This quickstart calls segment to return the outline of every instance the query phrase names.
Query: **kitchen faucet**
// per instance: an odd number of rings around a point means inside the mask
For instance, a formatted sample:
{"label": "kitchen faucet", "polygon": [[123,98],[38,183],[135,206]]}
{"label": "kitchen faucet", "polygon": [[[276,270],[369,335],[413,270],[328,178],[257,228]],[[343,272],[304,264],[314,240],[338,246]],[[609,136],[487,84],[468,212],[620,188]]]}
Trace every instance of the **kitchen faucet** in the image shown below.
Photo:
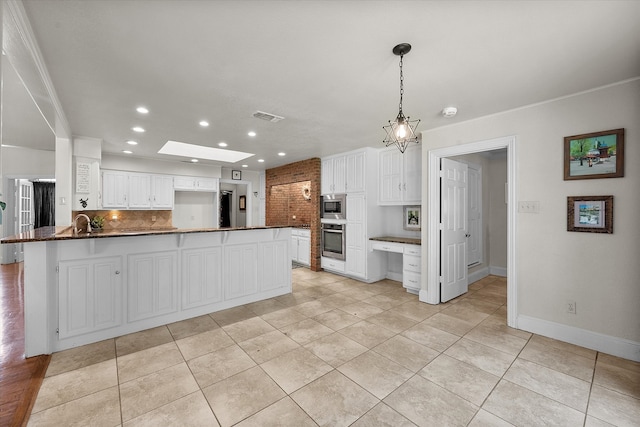
{"label": "kitchen faucet", "polygon": [[81,214],[83,213],[77,215],[74,219],[73,223],[74,229],[74,234],[78,234],[79,231],[77,226],[77,222],[79,218],[83,217],[86,219],[87,223],[87,233],[89,233],[92,231],[90,223],[91,221],[89,217],[85,214]]}

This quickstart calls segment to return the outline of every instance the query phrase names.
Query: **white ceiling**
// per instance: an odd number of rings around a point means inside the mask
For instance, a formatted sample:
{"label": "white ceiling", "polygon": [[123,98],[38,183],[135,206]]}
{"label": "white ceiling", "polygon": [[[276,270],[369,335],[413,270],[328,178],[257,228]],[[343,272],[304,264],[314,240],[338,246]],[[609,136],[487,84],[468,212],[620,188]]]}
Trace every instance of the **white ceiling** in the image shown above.
{"label": "white ceiling", "polygon": [[[59,99],[74,134],[103,139],[103,152],[122,153],[129,138],[140,140],[133,156],[167,159],[156,152],[168,139],[215,147],[224,140],[229,149],[257,154],[243,162],[255,171],[313,157],[320,157],[366,146],[381,147],[385,134],[381,126],[396,116],[399,97],[399,59],[390,52],[395,44],[408,41],[414,48],[404,59],[405,90],[403,111],[414,119],[421,118],[420,131],[532,104],[640,76],[640,1],[157,1],[153,0],[125,1],[23,1]],[[274,124],[251,117],[258,110],[286,117]],[[456,118],[446,119],[439,114],[444,106],[456,106],[460,110]],[[143,117],[134,110],[139,104],[148,107],[151,113]],[[137,124],[147,129],[141,137],[130,130]],[[202,118],[212,123],[207,129],[197,126]],[[257,132],[255,139],[247,136],[249,129]]]}

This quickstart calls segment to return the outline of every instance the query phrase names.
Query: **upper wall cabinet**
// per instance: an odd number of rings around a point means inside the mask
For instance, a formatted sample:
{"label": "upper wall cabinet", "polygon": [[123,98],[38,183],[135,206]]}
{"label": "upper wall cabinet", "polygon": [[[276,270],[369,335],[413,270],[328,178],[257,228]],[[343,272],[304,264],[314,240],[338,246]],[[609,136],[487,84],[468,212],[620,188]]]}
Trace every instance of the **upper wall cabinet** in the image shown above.
{"label": "upper wall cabinet", "polygon": [[379,159],[380,182],[378,202],[379,205],[398,205],[421,204],[421,171],[422,167],[421,150],[421,146],[415,145],[408,148],[403,155],[396,147],[383,150],[380,154]]}
{"label": "upper wall cabinet", "polygon": [[151,209],[168,210],[173,209],[174,200],[173,177],[166,175],[155,175],[117,171],[104,170],[102,173],[102,207],[108,209]]}
{"label": "upper wall cabinet", "polygon": [[182,176],[175,176],[173,182],[173,186],[176,191],[195,191],[216,192],[218,191],[219,181],[217,178],[205,178]]}
{"label": "upper wall cabinet", "polygon": [[359,151],[336,156],[327,157],[322,159],[321,180],[321,191],[323,195],[328,194],[336,194],[360,192],[365,191],[365,162],[366,160],[365,151]]}
{"label": "upper wall cabinet", "polygon": [[102,208],[120,209],[124,209],[128,208],[128,175],[126,172],[106,170],[102,172]]}

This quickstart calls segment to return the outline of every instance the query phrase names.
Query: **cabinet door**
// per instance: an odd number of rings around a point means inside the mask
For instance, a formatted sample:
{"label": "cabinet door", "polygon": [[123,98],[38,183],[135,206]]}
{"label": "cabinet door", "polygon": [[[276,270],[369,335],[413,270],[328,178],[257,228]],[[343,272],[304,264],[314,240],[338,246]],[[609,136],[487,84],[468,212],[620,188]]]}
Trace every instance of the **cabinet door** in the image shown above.
{"label": "cabinet door", "polygon": [[346,159],[344,156],[340,156],[333,159],[333,193],[340,194],[346,193],[346,185],[347,187],[346,178]]}
{"label": "cabinet door", "polygon": [[258,273],[260,278],[259,287],[259,291],[263,292],[288,286],[291,268],[291,263],[288,258],[286,241],[273,241],[275,242],[262,243],[258,245],[259,255],[259,268]]}
{"label": "cabinet door", "polygon": [[380,177],[379,200],[379,204],[399,204],[402,200],[402,154],[396,149],[384,151],[380,153]]}
{"label": "cabinet door", "polygon": [[352,275],[362,277],[366,277],[366,248],[367,244],[366,227],[366,197],[361,194],[354,195],[349,193],[347,196],[347,224],[345,232],[346,244],[346,273]]}
{"label": "cabinet door", "polygon": [[121,277],[122,263],[121,257],[109,257],[96,260],[80,260],[59,262],[59,338],[62,339],[122,325],[122,281]]}
{"label": "cabinet door", "polygon": [[310,237],[298,237],[298,262],[307,266],[311,265],[310,264],[311,251],[310,244]]}
{"label": "cabinet door", "polygon": [[365,186],[366,182],[365,177],[365,164],[366,160],[364,152],[351,154],[346,156],[346,192],[350,193],[355,192],[360,192],[365,191]]}
{"label": "cabinet door", "polygon": [[322,195],[334,193],[333,188],[333,159],[323,159],[321,166],[321,191]]}
{"label": "cabinet door", "polygon": [[174,196],[173,177],[166,175],[154,175],[152,178],[152,194],[151,207],[158,209],[172,209],[174,204]]}
{"label": "cabinet door", "polygon": [[412,146],[406,150],[404,155],[403,176],[403,197],[405,204],[421,204],[422,195],[421,194],[421,173],[422,167],[421,148],[418,146]]}
{"label": "cabinet door", "polygon": [[299,262],[298,261],[298,255],[299,237],[292,234],[291,239],[291,261]]}
{"label": "cabinet door", "polygon": [[196,180],[196,190],[198,191],[202,191],[217,192],[218,184],[218,180],[214,178],[199,178],[197,179]]}
{"label": "cabinet door", "polygon": [[113,171],[103,171],[102,176],[102,204],[103,208],[110,208],[119,209],[128,207],[127,198],[128,200],[128,177],[125,172]]}
{"label": "cabinet door", "polygon": [[178,290],[177,269],[177,252],[173,251],[129,255],[128,260],[128,321],[134,321],[149,318],[177,311]]}
{"label": "cabinet door", "polygon": [[182,255],[182,308],[187,309],[221,301],[222,299],[222,247],[211,247],[208,248],[185,250]]}
{"label": "cabinet door", "polygon": [[248,245],[232,245],[225,247],[225,300],[228,300],[256,293],[258,288],[257,281],[257,253],[258,249],[256,244]]}
{"label": "cabinet door", "polygon": [[129,201],[128,205],[130,209],[151,208],[151,176],[144,174],[129,174]]}

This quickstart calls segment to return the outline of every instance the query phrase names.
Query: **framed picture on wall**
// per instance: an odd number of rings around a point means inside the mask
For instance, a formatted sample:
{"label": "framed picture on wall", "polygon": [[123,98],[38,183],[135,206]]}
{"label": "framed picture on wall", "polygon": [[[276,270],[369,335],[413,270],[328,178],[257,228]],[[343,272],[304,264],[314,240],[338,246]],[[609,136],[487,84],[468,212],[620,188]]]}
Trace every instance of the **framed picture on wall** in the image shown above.
{"label": "framed picture on wall", "polygon": [[624,177],[624,129],[616,129],[612,130],[564,137],[564,180],[592,179]]}
{"label": "framed picture on wall", "polygon": [[242,195],[243,196],[239,196],[239,210],[241,211],[245,211],[246,209],[246,196]]}
{"label": "framed picture on wall", "polygon": [[235,180],[239,180],[243,179],[241,177],[242,174],[240,170],[232,170],[232,179]]}
{"label": "framed picture on wall", "polygon": [[404,222],[403,227],[405,230],[420,231],[421,229],[421,206],[404,206]]}
{"label": "framed picture on wall", "polygon": [[598,233],[602,233],[613,234],[613,195],[607,196],[589,196],[573,197],[571,196],[567,198],[567,231]]}

